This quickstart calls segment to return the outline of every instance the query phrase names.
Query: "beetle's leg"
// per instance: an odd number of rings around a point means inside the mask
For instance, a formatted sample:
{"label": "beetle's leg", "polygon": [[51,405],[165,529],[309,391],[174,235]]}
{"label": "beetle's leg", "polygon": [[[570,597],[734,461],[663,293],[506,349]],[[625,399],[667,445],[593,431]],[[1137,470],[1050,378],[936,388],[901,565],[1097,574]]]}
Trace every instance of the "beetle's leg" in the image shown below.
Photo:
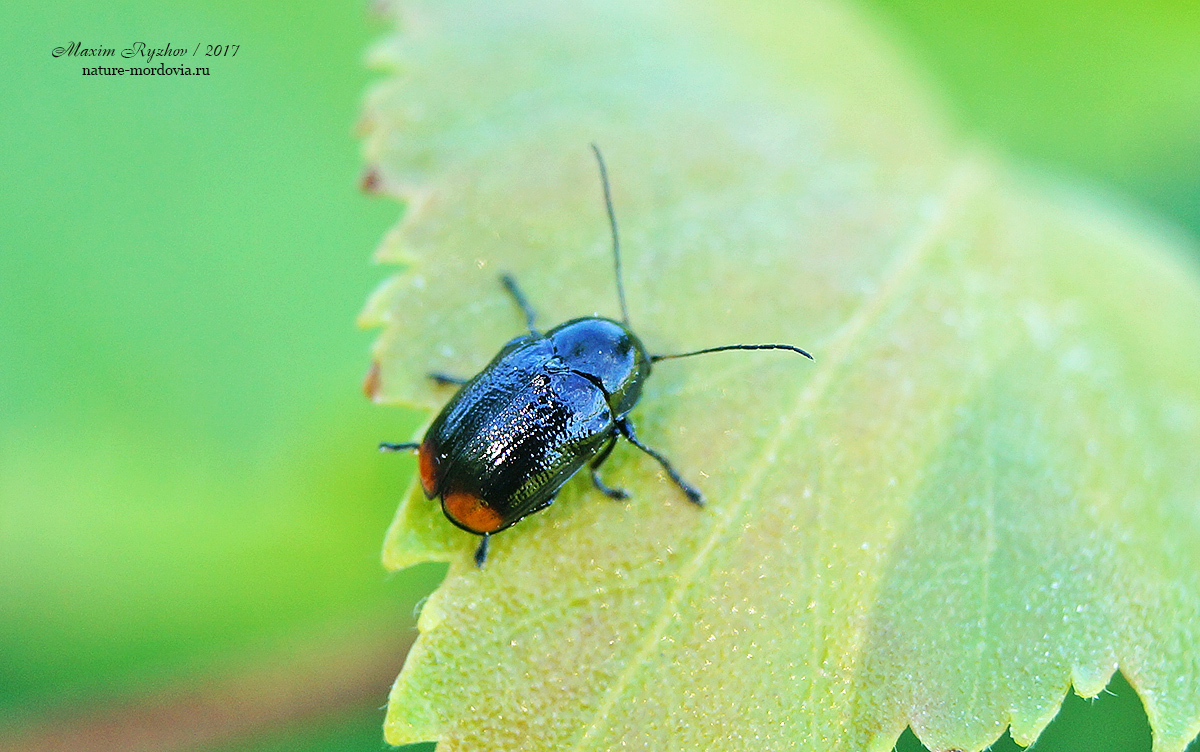
{"label": "beetle's leg", "polygon": [[590,463],[592,481],[596,488],[610,498],[616,500],[624,500],[629,498],[629,494],[625,489],[608,487],[601,479],[599,473],[599,467],[606,461],[614,447],[617,439],[617,434],[614,434],[602,450]]}
{"label": "beetle's leg", "polygon": [[429,372],[428,377],[436,383],[440,385],[464,385],[470,380],[451,375],[441,372]]}
{"label": "beetle's leg", "polygon": [[419,449],[420,444],[415,442],[397,443],[393,443],[381,442],[378,449],[382,452],[396,452]]}
{"label": "beetle's leg", "polygon": [[502,284],[525,316],[527,328],[529,329],[531,334],[538,335],[534,324],[536,316],[534,311],[526,298],[520,290],[514,277],[509,274],[503,274],[501,277]]}
{"label": "beetle's leg", "polygon": [[629,494],[624,488],[614,488],[607,485],[602,481],[597,470],[594,468],[591,472],[591,476],[593,483],[598,490],[610,498],[617,501],[628,500]]}
{"label": "beetle's leg", "polygon": [[474,554],[474,560],[477,568],[482,568],[485,562],[487,557],[490,535],[486,533],[482,535],[482,539]]}
{"label": "beetle's leg", "polygon": [[[489,533],[482,534],[482,539],[474,555],[475,562],[477,567],[482,567],[487,558],[489,539]],[[508,524],[512,524],[549,506],[556,500],[557,492],[539,504],[526,512]]]}
{"label": "beetle's leg", "polygon": [[638,440],[631,422],[627,419],[623,419],[617,423],[618,429],[632,444],[658,461],[672,480],[684,493],[690,501],[700,506],[704,506],[704,499],[700,491],[685,481],[663,455],[642,443]]}

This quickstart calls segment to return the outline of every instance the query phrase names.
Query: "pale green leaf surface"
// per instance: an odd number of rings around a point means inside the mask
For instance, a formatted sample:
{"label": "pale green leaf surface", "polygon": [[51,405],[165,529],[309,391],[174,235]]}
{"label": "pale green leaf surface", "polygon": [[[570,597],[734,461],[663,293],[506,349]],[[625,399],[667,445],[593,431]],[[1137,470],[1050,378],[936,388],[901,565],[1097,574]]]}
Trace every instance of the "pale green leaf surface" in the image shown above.
{"label": "pale green leaf surface", "polygon": [[445,559],[451,571],[420,614],[420,636],[391,695],[386,731],[392,744],[439,739],[439,750],[753,749],[888,750],[907,724],[932,749],[983,749],[1010,725],[1014,739],[1029,744],[1055,713],[1068,687],[1094,696],[1119,667],[1144,700],[1158,750],[1181,750],[1200,727],[1200,285],[1178,247],[1135,222],[1048,188],[1031,188],[952,139],[923,90],[867,26],[838,5],[747,6],[733,1],[529,3],[407,2],[395,10],[401,30],[372,51],[373,62],[396,71],[370,93],[363,122],[373,186],[407,201],[405,220],[382,243],[378,258],[408,267],[381,286],[362,313],[363,324],[382,326],[371,389],[376,400],[438,406],[450,395],[426,383],[428,370],[474,374],[522,324],[496,280],[500,270],[515,273],[547,325],[581,314],[617,315],[600,186],[587,144],[598,141],[608,158],[622,234],[632,323],[652,352],[670,352],[732,342],[792,342],[813,350],[816,364],[782,353],[730,353],[657,365],[634,417],[642,439],[665,452],[710,498],[703,511],[689,505],[649,459],[622,445],[604,469],[608,482],[631,489],[633,500],[614,504],[576,478],[553,506],[496,537],[485,569],[470,564],[477,539],[456,529],[413,487],[402,504],[384,546],[389,568]]}

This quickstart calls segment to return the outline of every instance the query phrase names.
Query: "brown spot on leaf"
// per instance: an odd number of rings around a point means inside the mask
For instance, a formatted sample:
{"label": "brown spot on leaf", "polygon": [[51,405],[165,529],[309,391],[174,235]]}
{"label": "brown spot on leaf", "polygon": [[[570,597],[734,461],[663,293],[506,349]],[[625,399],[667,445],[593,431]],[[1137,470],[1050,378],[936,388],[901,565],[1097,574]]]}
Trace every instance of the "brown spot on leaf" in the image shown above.
{"label": "brown spot on leaf", "polygon": [[373,361],[363,381],[363,391],[366,397],[372,401],[376,401],[379,393],[381,377],[380,374],[380,367],[378,361]]}
{"label": "brown spot on leaf", "polygon": [[383,183],[382,177],[376,167],[369,167],[363,174],[360,180],[360,187],[363,192],[370,194],[376,194],[381,191]]}

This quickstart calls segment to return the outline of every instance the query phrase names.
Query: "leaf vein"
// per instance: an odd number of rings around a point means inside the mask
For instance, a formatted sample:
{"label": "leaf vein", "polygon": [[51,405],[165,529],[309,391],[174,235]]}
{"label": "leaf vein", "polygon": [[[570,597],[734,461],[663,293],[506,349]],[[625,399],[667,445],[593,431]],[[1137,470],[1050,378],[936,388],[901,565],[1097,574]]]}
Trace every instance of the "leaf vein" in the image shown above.
{"label": "leaf vein", "polygon": [[938,205],[897,249],[894,260],[882,277],[882,282],[853,316],[829,338],[830,345],[818,362],[814,376],[798,394],[791,409],[782,412],[783,419],[772,437],[765,443],[757,461],[750,467],[738,499],[717,520],[708,536],[684,569],[633,659],[625,667],[615,683],[606,690],[594,716],[571,749],[582,750],[606,726],[606,722],[623,689],[628,685],[662,637],[672,620],[680,601],[708,560],[712,550],[734,523],[742,517],[771,464],[770,460],[794,429],[796,422],[806,407],[816,403],[833,382],[833,378],[847,360],[852,349],[872,322],[879,318],[889,302],[907,286],[929,251],[942,236],[967,199],[978,193],[983,176],[979,161],[968,157],[963,159],[951,173],[944,188],[936,194],[939,198]]}

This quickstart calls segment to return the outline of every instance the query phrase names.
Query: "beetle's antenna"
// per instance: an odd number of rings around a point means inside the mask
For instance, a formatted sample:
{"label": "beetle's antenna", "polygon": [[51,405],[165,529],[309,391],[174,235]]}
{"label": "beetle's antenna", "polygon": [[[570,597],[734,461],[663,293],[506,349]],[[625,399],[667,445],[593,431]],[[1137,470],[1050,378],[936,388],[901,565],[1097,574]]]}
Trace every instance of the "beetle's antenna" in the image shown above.
{"label": "beetle's antenna", "polygon": [[624,290],[617,224],[611,196],[611,192],[605,163],[599,148],[596,144],[592,142],[591,146],[595,154],[599,167],[606,207],[610,223],[617,288],[622,316],[622,321],[625,326],[629,327],[629,320]]}
{"label": "beetle's antenna", "polygon": [[751,345],[741,344],[710,348],[686,353],[663,355],[650,355],[651,363],[664,360],[681,358],[710,353],[731,350],[785,350],[798,353],[812,360],[813,356],[804,350],[791,345],[781,344],[757,344]]}

